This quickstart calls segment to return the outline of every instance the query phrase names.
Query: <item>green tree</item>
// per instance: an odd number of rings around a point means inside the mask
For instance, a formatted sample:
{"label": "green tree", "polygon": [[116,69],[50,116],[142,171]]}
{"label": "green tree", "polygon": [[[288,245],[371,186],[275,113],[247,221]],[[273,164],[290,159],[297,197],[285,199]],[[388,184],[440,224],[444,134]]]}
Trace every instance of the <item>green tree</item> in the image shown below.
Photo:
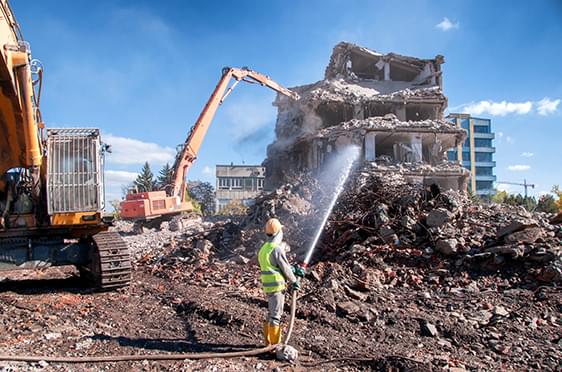
{"label": "green tree", "polygon": [[554,185],[556,186],[553,186],[552,191],[557,196],[558,200],[557,199],[556,204],[557,206],[559,211],[562,212],[562,191],[561,191],[559,186],[558,185]]}
{"label": "green tree", "polygon": [[141,171],[137,177],[134,182],[134,186],[135,186],[138,192],[147,192],[155,190],[155,185],[154,176],[151,170],[148,162],[145,163]]}
{"label": "green tree", "polygon": [[187,186],[187,190],[190,197],[201,205],[201,210],[204,215],[212,215],[215,211],[215,192],[214,188],[211,183],[207,182],[197,181],[190,181]]}
{"label": "green tree", "polygon": [[491,200],[496,203],[504,203],[507,197],[508,197],[508,193],[505,191],[497,191],[496,189],[496,193],[492,196]]}
{"label": "green tree", "polygon": [[168,192],[170,192],[173,181],[173,171],[172,167],[170,167],[169,163],[166,163],[161,170],[160,170],[156,180],[157,186],[159,190],[164,190]]}
{"label": "green tree", "polygon": [[232,200],[226,205],[224,207],[220,212],[219,214],[221,215],[228,216],[235,216],[246,215],[248,210],[248,207],[243,204],[240,200]]}
{"label": "green tree", "polygon": [[537,206],[537,201],[535,197],[524,197],[523,200],[523,205],[527,210],[531,211],[536,210]]}
{"label": "green tree", "polygon": [[558,211],[558,207],[555,200],[554,196],[550,194],[548,194],[540,196],[537,205],[537,211],[541,212],[550,213],[557,213]]}
{"label": "green tree", "polygon": [[476,193],[471,190],[468,191],[468,196],[472,202],[480,202],[481,200],[480,196]]}
{"label": "green tree", "polygon": [[525,197],[520,194],[515,195],[513,194],[509,194],[504,191],[495,193],[497,194],[491,199],[496,202],[502,203],[513,206],[522,206],[526,209],[530,211],[537,209],[537,200],[533,197]]}
{"label": "green tree", "polygon": [[118,200],[113,200],[109,202],[111,203],[110,204],[113,209],[113,215],[115,220],[120,220],[121,218],[120,211],[120,201]]}

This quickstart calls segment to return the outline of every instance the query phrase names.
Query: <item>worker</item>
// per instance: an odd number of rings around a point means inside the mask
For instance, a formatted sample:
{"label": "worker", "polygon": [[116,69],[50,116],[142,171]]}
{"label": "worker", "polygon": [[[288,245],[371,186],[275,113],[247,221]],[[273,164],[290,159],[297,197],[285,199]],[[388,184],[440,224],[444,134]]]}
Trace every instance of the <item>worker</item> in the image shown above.
{"label": "worker", "polygon": [[291,266],[286,256],[289,246],[283,240],[283,227],[278,219],[272,218],[266,222],[265,228],[265,232],[268,238],[259,251],[258,258],[261,274],[261,279],[263,288],[268,300],[268,316],[263,325],[264,337],[267,345],[274,345],[281,342],[281,334],[280,323],[284,305],[284,291],[288,282],[292,290],[297,290],[301,287],[296,277],[304,277],[304,270],[300,267]]}

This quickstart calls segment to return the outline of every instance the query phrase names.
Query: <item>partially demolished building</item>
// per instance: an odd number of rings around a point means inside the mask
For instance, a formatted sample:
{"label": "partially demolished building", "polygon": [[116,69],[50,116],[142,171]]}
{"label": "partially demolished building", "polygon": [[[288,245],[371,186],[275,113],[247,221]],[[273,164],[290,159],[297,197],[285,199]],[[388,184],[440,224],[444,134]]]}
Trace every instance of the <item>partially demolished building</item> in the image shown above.
{"label": "partially demolished building", "polygon": [[266,188],[274,188],[287,181],[294,174],[317,170],[340,149],[350,144],[361,145],[364,160],[373,172],[399,172],[412,181],[427,184],[436,184],[445,189],[466,190],[469,173],[456,162],[448,162],[446,151],[462,143],[466,137],[465,131],[452,125],[444,119],[444,111],[447,106],[447,99],[442,90],[442,75],[441,68],[444,58],[438,55],[433,59],[420,59],[391,53],[381,54],[353,44],[342,42],[335,47],[325,74],[325,79],[313,84],[292,88],[300,94],[301,100],[294,102],[279,95],[274,103],[278,108],[275,142],[269,145],[266,162]]}

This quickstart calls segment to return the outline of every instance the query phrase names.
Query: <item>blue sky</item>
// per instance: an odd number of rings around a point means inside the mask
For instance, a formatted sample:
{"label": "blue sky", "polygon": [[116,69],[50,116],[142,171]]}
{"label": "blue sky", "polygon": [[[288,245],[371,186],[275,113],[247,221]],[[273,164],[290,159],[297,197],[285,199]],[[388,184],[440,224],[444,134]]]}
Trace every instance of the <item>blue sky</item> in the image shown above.
{"label": "blue sky", "polygon": [[[155,170],[173,157],[175,146],[182,143],[219,78],[222,66],[248,66],[273,78],[287,87],[321,80],[333,47],[340,41],[350,41],[381,52],[393,52],[425,58],[444,55],[444,90],[449,99],[449,107],[455,111],[470,109],[478,116],[491,118],[496,135],[496,173],[499,180],[520,181],[524,178],[536,184],[535,194],[549,190],[553,184],[562,184],[562,64],[562,2],[556,0],[530,1],[364,1],[359,0],[190,2],[182,1],[66,0],[11,1],[24,35],[31,45],[33,55],[46,66],[41,108],[47,126],[84,126],[101,128],[106,141],[113,145],[114,153],[107,158],[108,199],[119,198],[120,184],[129,180],[147,158]],[[240,85],[218,112],[189,178],[214,182],[214,165],[218,163],[261,163],[267,144],[273,140],[276,111],[271,104],[276,94],[262,87]],[[523,191],[512,185],[510,191]]]}

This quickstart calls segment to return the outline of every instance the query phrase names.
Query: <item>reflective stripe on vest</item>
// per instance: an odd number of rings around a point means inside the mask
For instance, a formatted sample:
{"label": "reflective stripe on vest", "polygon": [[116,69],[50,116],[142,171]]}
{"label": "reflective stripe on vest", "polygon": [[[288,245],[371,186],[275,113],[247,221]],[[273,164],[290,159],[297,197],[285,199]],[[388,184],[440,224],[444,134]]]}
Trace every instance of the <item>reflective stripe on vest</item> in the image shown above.
{"label": "reflective stripe on vest", "polygon": [[258,261],[261,269],[260,275],[264,292],[267,293],[272,293],[281,291],[285,289],[285,279],[278,267],[275,266],[270,262],[271,254],[277,245],[272,242],[266,242],[260,249],[258,256]]}

